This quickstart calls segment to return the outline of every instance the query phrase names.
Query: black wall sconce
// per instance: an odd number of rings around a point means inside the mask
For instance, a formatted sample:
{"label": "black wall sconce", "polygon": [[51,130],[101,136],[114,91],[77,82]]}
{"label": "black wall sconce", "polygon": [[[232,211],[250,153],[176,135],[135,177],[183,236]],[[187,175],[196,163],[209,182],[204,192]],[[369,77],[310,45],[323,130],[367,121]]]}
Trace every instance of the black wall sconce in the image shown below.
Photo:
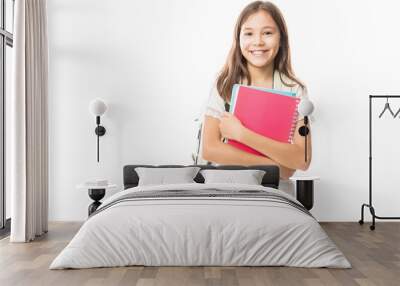
{"label": "black wall sconce", "polygon": [[105,135],[106,131],[104,127],[100,125],[100,117],[106,112],[107,108],[106,104],[100,99],[96,99],[92,101],[91,101],[89,105],[89,109],[91,113],[95,116],[96,116],[96,123],[97,127],[95,129],[95,133],[97,136],[97,162],[99,162],[99,137]]}
{"label": "black wall sconce", "polygon": [[314,106],[312,102],[308,99],[307,98],[303,98],[298,106],[298,111],[300,115],[304,117],[304,125],[299,128],[299,134],[304,137],[305,137],[305,162],[307,162],[307,139],[309,132],[308,124],[309,122],[308,117],[314,110]]}

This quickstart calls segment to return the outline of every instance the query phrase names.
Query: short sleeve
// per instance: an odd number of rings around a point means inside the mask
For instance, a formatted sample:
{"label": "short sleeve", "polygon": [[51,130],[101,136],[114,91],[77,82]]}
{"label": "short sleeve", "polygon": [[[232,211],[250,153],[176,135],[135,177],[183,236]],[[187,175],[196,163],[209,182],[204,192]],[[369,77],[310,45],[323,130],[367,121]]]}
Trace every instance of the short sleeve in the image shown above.
{"label": "short sleeve", "polygon": [[215,85],[211,90],[209,98],[206,105],[204,115],[206,115],[214,117],[218,119],[220,119],[225,110],[225,106],[224,101],[221,96],[220,96],[216,87]]}
{"label": "short sleeve", "polygon": [[307,90],[298,85],[298,86],[295,92],[296,92],[296,96],[301,98],[306,97],[306,98],[308,97]]}

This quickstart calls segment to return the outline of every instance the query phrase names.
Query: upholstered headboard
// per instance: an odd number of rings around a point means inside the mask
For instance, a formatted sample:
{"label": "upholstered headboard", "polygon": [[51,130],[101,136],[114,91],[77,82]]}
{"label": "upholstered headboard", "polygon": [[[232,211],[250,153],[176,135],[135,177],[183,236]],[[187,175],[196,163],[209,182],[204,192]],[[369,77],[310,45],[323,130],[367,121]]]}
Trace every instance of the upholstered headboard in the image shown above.
{"label": "upholstered headboard", "polygon": [[[262,170],[266,171],[262,181],[262,185],[267,187],[278,188],[279,184],[279,167],[272,165],[243,166],[233,165],[223,165],[219,166],[207,165],[188,165],[191,166],[196,166],[202,169],[219,169],[244,170],[251,169]],[[124,189],[135,187],[138,185],[139,177],[134,169],[137,167],[146,167],[150,168],[169,167],[187,167],[183,165],[127,165],[123,169],[123,175]],[[204,183],[204,179],[199,171],[194,180],[198,183]]]}

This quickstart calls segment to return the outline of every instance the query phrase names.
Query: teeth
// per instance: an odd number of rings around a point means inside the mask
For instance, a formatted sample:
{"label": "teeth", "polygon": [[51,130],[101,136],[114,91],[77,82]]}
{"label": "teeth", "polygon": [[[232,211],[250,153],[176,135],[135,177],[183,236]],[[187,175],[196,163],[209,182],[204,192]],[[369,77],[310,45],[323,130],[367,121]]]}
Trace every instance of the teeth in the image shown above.
{"label": "teeth", "polygon": [[265,51],[252,51],[251,53],[254,55],[261,55],[265,53]]}

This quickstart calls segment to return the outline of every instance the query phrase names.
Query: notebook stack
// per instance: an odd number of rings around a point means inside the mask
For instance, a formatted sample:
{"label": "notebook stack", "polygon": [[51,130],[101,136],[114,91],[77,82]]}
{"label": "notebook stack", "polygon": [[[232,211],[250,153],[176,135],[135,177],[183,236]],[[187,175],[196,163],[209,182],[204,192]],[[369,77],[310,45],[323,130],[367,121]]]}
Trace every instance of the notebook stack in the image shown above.
{"label": "notebook stack", "polygon": [[[259,134],[274,140],[286,143],[291,143],[296,125],[298,114],[297,107],[301,99],[296,97],[296,93],[271,89],[234,84],[232,91],[230,106],[230,113],[233,113],[241,122],[245,127]],[[226,142],[231,145],[247,152],[259,155],[264,155],[250,147],[234,140],[229,139]]]}

